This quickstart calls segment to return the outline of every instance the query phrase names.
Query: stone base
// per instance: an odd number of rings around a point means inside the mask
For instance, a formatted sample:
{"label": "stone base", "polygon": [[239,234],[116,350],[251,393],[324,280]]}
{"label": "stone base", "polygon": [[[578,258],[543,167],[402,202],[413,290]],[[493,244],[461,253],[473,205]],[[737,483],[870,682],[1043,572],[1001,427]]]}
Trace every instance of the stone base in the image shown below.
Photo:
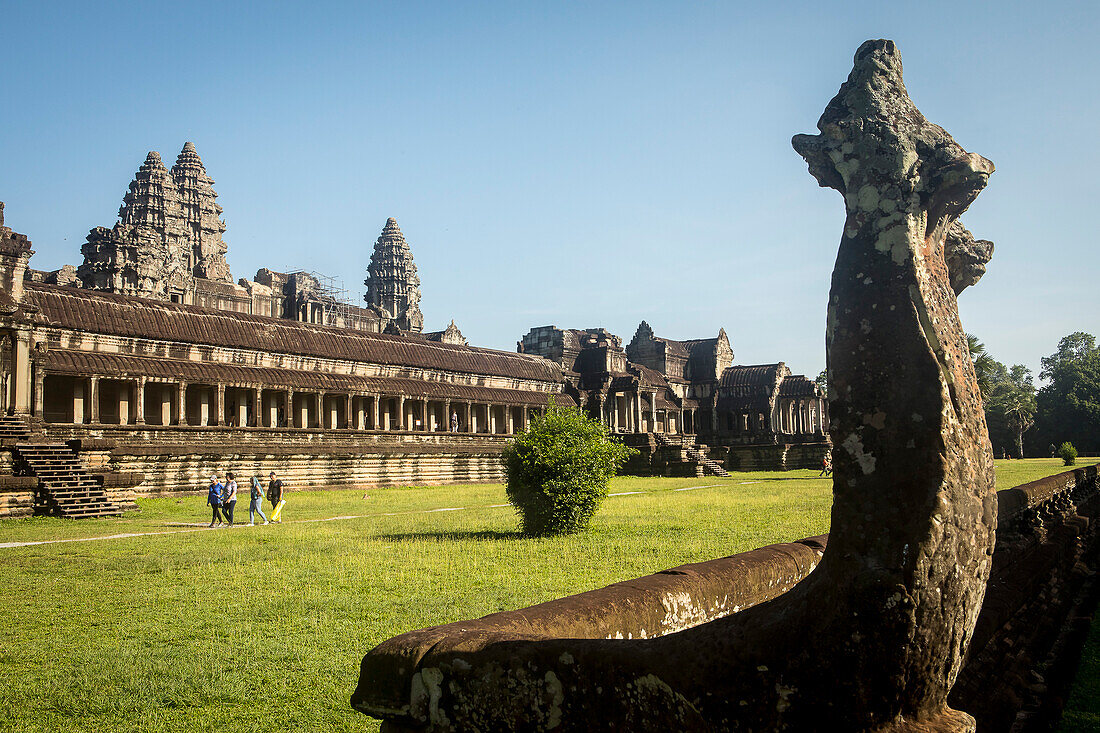
{"label": "stone base", "polygon": [[936,715],[928,719],[920,721],[910,720],[900,720],[882,728],[878,729],[879,733],[976,733],[976,720],[967,713],[946,707]]}

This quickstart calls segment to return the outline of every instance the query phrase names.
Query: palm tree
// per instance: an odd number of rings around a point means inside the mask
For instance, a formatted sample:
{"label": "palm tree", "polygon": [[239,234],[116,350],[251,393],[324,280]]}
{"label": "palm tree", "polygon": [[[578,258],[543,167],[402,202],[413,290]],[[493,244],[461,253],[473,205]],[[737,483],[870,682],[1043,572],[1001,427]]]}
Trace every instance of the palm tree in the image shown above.
{"label": "palm tree", "polygon": [[985,345],[974,334],[966,334],[969,354],[974,366],[976,379],[981,395],[985,399],[993,386],[993,377],[996,361],[987,353]]}

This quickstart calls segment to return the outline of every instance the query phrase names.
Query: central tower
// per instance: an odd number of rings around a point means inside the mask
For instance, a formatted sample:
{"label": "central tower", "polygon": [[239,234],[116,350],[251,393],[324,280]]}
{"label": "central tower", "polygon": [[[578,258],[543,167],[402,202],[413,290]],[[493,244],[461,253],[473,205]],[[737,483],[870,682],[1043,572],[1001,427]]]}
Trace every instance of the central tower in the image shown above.
{"label": "central tower", "polygon": [[382,233],[377,239],[368,269],[368,277],[364,282],[367,288],[364,298],[368,304],[378,309],[404,332],[420,333],[423,328],[423,316],[419,308],[420,295],[420,282],[410,249],[395,219],[391,217],[387,221]]}

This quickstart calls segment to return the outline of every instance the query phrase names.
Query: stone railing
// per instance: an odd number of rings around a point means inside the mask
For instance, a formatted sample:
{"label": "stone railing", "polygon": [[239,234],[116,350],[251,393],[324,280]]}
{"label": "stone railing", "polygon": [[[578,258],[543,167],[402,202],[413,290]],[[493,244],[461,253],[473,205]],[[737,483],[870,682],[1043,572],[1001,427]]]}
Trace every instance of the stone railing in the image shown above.
{"label": "stone railing", "polygon": [[[444,649],[472,652],[498,642],[547,639],[647,638],[672,633],[750,608],[778,597],[807,577],[822,558],[828,535],[765,547],[725,558],[687,565],[523,609],[414,631],[387,640],[366,655],[352,703],[360,711],[387,721],[386,731],[417,730],[430,727],[432,669],[419,668],[424,655]],[[980,729],[1007,730],[1016,717],[1032,719],[1046,700],[1034,700],[1039,687],[1029,665],[1048,657],[1092,567],[1097,568],[1096,515],[1100,509],[1097,466],[1088,466],[1000,492],[999,533],[992,574],[967,661],[951,699],[952,705],[976,715]]]}

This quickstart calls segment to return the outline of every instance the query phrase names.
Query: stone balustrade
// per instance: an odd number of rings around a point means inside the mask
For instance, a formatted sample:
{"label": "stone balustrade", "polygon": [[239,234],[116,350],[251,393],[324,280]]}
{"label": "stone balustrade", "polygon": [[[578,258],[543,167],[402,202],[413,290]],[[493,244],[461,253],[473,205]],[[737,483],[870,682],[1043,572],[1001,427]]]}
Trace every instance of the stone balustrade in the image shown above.
{"label": "stone balustrade", "polygon": [[[429,728],[429,694],[431,670],[419,666],[426,653],[449,649],[468,653],[500,642],[560,639],[647,638],[673,633],[760,605],[785,593],[813,572],[827,544],[828,535],[770,546],[724,558],[687,565],[523,609],[406,633],[383,642],[364,657],[353,705],[362,712],[386,720],[392,731]],[[1005,730],[1017,717],[1034,716],[1036,680],[1029,674],[1035,662],[1057,663],[1047,658],[1086,579],[1098,566],[1097,515],[1100,510],[1100,485],[1096,466],[1087,466],[999,492],[999,533],[991,577],[969,654],[951,698],[951,705],[977,716],[980,729]]]}

